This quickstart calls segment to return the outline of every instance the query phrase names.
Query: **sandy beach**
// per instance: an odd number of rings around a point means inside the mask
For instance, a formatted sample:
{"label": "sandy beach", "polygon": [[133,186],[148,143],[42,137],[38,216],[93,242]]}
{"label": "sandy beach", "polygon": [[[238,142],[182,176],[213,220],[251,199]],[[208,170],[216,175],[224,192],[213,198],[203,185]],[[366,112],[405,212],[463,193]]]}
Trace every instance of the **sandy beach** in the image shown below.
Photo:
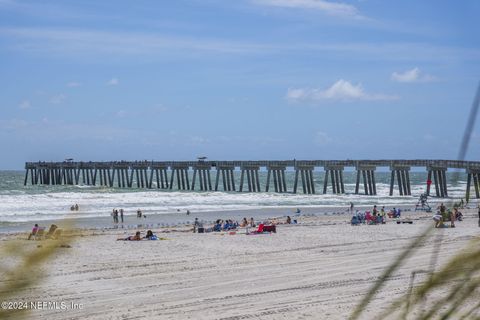
{"label": "sandy beach", "polygon": [[[346,319],[360,299],[378,278],[381,272],[407,244],[432,223],[431,214],[409,212],[404,215],[413,219],[413,224],[398,224],[391,219],[384,225],[365,225],[353,227],[349,224],[349,215],[299,216],[299,225],[277,225],[277,234],[245,235],[243,229],[233,235],[224,233],[193,234],[188,227],[153,229],[158,236],[167,239],[158,241],[116,241],[117,238],[132,234],[136,230],[81,230],[70,244],[71,248],[59,248],[53,259],[42,267],[49,276],[17,298],[26,301],[53,301],[76,304],[81,307],[64,310],[32,310],[30,316],[40,319]],[[412,257],[388,280],[387,285],[378,292],[373,304],[367,307],[363,318],[368,319],[406,292],[412,270],[429,269],[435,235],[428,239]],[[437,268],[478,234],[478,225],[475,211],[465,211],[465,220],[457,223],[456,229],[436,229],[435,233],[442,234],[441,251],[437,263]],[[1,236],[3,244],[26,236],[19,233]],[[43,242],[20,240],[23,245],[34,248]],[[423,278],[419,276],[416,281],[420,283]]]}

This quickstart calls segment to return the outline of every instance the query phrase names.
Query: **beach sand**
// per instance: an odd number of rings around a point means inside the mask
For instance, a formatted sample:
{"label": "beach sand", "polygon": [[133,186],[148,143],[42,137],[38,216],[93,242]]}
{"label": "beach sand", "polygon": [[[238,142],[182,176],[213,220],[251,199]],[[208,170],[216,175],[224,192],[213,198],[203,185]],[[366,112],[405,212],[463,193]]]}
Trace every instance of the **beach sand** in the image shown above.
{"label": "beach sand", "polygon": [[[298,225],[278,225],[277,233],[257,235],[218,233],[194,234],[184,227],[175,230],[153,229],[157,234],[168,240],[131,242],[115,240],[136,230],[84,230],[70,244],[72,248],[59,248],[56,257],[42,267],[48,277],[17,298],[26,301],[54,301],[79,304],[82,309],[54,310],[32,310],[28,317],[39,319],[346,319],[360,300],[390,262],[416,237],[429,225],[433,224],[430,213],[405,213],[414,220],[414,224],[397,224],[391,219],[385,225],[361,226],[352,227],[349,223],[349,215],[300,216]],[[369,319],[407,291],[412,271],[429,269],[435,235],[426,241],[406,263],[400,267],[377,294],[372,304],[367,307],[362,319]],[[435,234],[443,234],[437,268],[480,233],[475,211],[464,212],[466,218],[453,229],[436,229]],[[19,234],[1,235],[2,244],[25,236]],[[20,240],[22,244],[35,248],[41,241]],[[424,277],[420,276],[415,283],[419,284]]]}

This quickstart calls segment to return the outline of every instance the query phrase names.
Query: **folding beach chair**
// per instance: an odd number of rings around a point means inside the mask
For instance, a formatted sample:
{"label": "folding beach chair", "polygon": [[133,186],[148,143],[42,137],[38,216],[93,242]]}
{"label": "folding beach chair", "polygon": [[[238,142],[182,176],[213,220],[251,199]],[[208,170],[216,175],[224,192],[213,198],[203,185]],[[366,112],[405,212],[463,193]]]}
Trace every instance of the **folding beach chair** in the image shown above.
{"label": "folding beach chair", "polygon": [[36,232],[34,236],[34,240],[43,240],[45,237],[45,228],[39,228],[37,232]]}

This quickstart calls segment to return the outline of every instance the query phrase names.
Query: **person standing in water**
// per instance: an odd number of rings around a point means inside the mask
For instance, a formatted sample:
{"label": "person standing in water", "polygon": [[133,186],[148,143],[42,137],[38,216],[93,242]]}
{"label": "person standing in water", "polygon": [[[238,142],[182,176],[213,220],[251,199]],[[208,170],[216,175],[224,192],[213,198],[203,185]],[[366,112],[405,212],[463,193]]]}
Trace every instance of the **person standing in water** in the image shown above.
{"label": "person standing in water", "polygon": [[125,222],[124,221],[124,211],[122,207],[120,210],[120,215],[121,223]]}

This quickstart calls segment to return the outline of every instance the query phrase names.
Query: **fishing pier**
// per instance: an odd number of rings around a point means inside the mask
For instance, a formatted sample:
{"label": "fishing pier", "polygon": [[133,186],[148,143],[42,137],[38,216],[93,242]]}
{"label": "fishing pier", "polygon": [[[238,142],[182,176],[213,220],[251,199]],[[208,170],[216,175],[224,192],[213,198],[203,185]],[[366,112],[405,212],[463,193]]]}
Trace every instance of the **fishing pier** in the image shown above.
{"label": "fishing pier", "polygon": [[[391,171],[389,195],[393,195],[395,191],[401,196],[411,196],[410,172],[411,168],[423,168],[427,171],[426,193],[441,198],[448,197],[446,171],[452,169],[463,171],[468,175],[465,196],[468,202],[472,186],[476,197],[480,199],[480,161],[432,160],[307,160],[261,161],[200,161],[123,161],[101,162],[27,162],[24,184],[41,185],[82,185],[127,188],[163,189],[168,190],[186,190],[240,192],[263,192],[315,194],[320,192],[315,187],[315,175],[324,175],[322,193],[326,194],[330,186],[333,194],[345,194],[344,179],[344,168],[351,168],[356,171],[355,194],[377,195],[375,173],[378,168],[386,168]],[[293,170],[295,175],[292,187],[287,185],[285,175],[287,170]],[[267,171],[265,184],[260,183],[260,171]],[[240,175],[239,184],[236,184],[238,174]]]}

